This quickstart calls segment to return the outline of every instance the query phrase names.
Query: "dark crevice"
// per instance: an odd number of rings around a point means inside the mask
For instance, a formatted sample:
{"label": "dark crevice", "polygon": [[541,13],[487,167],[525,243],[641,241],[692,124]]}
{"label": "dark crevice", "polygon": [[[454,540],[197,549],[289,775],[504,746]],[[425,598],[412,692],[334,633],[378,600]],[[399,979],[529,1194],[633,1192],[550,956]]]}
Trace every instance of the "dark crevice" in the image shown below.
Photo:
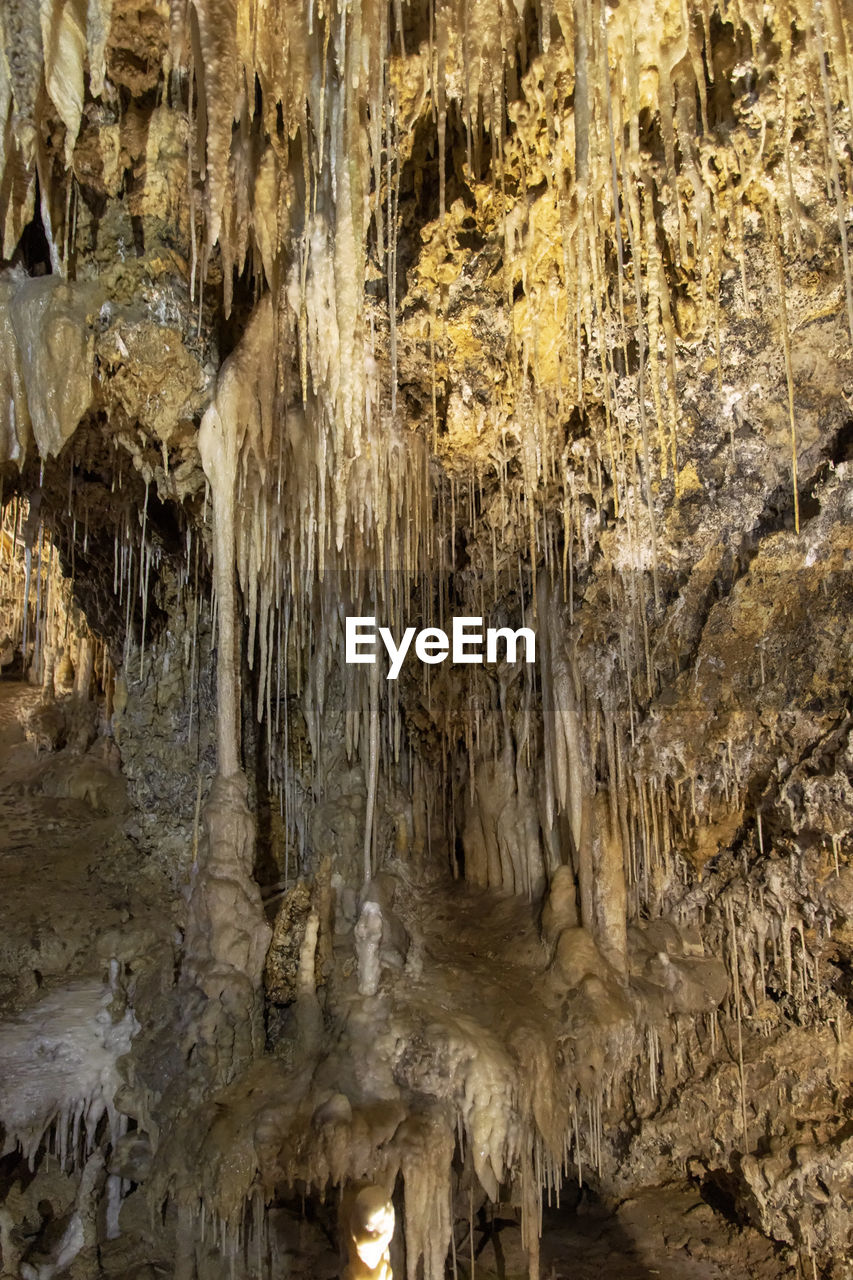
{"label": "dark crevice", "polygon": [[731,1173],[722,1169],[715,1169],[707,1172],[699,1185],[699,1191],[702,1198],[713,1210],[727,1221],[739,1227],[743,1225],[743,1215],[737,1210],[738,1179]]}
{"label": "dark crevice", "polygon": [[41,199],[38,178],[36,180],[33,217],[24,229],[10,264],[20,266],[32,277],[40,277],[52,274],[49,242],[45,230],[41,214]]}
{"label": "dark crevice", "polygon": [[837,433],[827,452],[828,462],[834,466],[849,461],[853,461],[853,418],[843,424]]}

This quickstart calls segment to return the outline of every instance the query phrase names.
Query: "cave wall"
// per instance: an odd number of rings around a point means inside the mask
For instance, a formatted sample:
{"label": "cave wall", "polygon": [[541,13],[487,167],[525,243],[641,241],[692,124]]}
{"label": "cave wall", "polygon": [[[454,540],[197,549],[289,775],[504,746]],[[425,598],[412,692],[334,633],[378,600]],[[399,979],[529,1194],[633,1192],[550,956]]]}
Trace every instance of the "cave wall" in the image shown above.
{"label": "cave wall", "polygon": [[[29,543],[46,535],[98,648],[103,740],[117,748],[127,789],[128,868],[167,922],[153,964],[142,927],[122,946],[120,985],[138,1026],[123,1066],[122,1110],[154,1163],[136,1181],[167,1219],[157,1243],[127,1209],[144,1250],[175,1249],[178,1275],[218,1275],[198,1221],[215,1221],[221,1250],[275,1257],[262,1204],[371,1179],[391,1193],[400,1176],[410,1275],[441,1276],[466,1196],[514,1200],[534,1273],[543,1188],[578,1170],[606,1197],[687,1178],[777,1244],[783,1262],[842,1276],[853,1223],[841,1201],[849,1170],[851,801],[849,572],[853,289],[849,256],[853,31],[845,4],[476,4],[314,6],[193,3],[21,4],[2,13],[0,196],[0,459],[12,541],[3,536],[4,566],[17,564],[18,500],[34,512]],[[537,631],[536,666],[405,666],[398,681],[342,661],[344,617],[369,614],[398,633],[464,615]],[[21,644],[23,574],[12,567],[8,634]]]}

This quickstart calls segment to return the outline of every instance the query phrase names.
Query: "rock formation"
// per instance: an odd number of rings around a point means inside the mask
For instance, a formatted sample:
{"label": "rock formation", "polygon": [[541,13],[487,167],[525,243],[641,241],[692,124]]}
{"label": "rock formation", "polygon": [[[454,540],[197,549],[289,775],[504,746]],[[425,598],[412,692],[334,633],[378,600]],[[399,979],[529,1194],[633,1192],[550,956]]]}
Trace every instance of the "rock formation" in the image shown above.
{"label": "rock formation", "polygon": [[[633,1259],[666,1275],[849,1276],[853,1068],[853,707],[851,703],[853,516],[853,20],[847,0],[352,1],[326,6],[307,0],[7,0],[0,13],[0,803],[7,928],[0,946],[0,1247],[5,1278],[330,1275],[375,1273],[436,1280],[505,1266],[571,1275],[563,1240],[578,1200],[637,1238]],[[344,660],[347,617],[402,633],[450,631],[454,617],[536,636],[536,661],[467,662],[413,644],[401,666]]]}

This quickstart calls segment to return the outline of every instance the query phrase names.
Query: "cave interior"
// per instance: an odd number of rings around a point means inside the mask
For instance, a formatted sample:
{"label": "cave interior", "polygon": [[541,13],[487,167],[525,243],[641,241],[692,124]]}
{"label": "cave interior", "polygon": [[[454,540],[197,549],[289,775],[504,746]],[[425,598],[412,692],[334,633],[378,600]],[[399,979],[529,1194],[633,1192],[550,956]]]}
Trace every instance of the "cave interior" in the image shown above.
{"label": "cave interior", "polygon": [[[3,0],[0,24],[0,1267],[1,1280],[583,1279],[853,1278],[853,204],[853,10],[846,0]],[[376,643],[347,650],[353,619]]]}

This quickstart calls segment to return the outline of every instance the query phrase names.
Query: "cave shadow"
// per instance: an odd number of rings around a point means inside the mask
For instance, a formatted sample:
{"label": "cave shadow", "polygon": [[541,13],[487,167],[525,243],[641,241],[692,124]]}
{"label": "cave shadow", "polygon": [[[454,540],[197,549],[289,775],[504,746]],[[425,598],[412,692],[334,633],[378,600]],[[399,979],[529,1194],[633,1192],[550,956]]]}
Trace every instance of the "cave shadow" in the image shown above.
{"label": "cave shadow", "polygon": [[[661,1267],[650,1264],[637,1248],[637,1244],[616,1213],[588,1186],[566,1181],[561,1189],[560,1206],[544,1204],[540,1245],[540,1274],[544,1280],[600,1280],[605,1269],[621,1280],[650,1280],[654,1277],[673,1273],[667,1269],[664,1240],[660,1239]],[[519,1213],[506,1205],[485,1205],[479,1209],[473,1220],[473,1275],[481,1280],[514,1280],[527,1275],[527,1255],[522,1245]],[[455,1266],[447,1274],[455,1274],[459,1280],[472,1280],[472,1241],[468,1223],[456,1217],[455,1225]]]}
{"label": "cave shadow", "polygon": [[624,1280],[648,1280],[661,1274],[660,1268],[652,1268],[637,1249],[636,1242],[626,1230],[615,1213],[598,1204],[593,1204],[580,1213],[554,1208],[544,1210],[540,1262],[541,1274],[549,1280],[599,1280],[604,1269]]}
{"label": "cave shadow", "polygon": [[[601,1280],[602,1274],[608,1272],[622,1280],[649,1280],[664,1274],[664,1267],[652,1265],[614,1209],[607,1205],[589,1186],[563,1183],[560,1208],[553,1204],[543,1208],[540,1254],[540,1274],[547,1280]],[[665,1242],[661,1237],[659,1263],[664,1264],[667,1258]]]}

